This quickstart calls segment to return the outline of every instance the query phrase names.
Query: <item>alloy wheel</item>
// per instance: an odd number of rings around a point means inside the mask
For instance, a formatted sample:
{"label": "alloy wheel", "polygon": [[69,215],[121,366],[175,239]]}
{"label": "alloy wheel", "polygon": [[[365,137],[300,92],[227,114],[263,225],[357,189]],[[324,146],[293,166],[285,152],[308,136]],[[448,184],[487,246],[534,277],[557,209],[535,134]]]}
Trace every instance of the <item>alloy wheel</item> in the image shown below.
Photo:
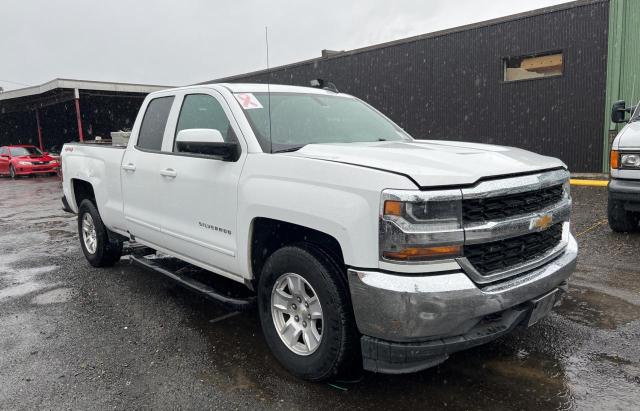
{"label": "alloy wheel", "polygon": [[305,356],[314,353],[318,348],[322,340],[323,328],[323,316],[322,307],[317,294],[311,285],[300,274],[290,273],[285,273],[276,280],[271,295],[271,313],[276,331],[285,346],[296,354]]}
{"label": "alloy wheel", "polygon": [[83,240],[85,247],[90,254],[95,254],[97,247],[97,235],[95,225],[92,217],[89,213],[85,213],[83,217],[82,226],[82,234]]}

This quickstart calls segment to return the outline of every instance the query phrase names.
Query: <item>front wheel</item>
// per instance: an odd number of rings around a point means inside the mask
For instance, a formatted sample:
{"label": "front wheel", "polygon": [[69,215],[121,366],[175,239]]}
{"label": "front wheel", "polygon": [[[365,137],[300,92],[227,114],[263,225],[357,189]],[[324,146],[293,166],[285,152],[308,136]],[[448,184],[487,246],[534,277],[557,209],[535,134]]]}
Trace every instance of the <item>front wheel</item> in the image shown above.
{"label": "front wheel", "polygon": [[294,246],[286,246],[273,253],[266,262],[259,280],[258,291],[258,302],[261,325],[268,345],[274,355],[284,367],[297,376],[310,381],[321,381],[345,373],[353,363],[360,361],[358,336],[350,303],[348,287],[342,268],[330,255],[319,248],[309,244],[301,244]]}
{"label": "front wheel", "polygon": [[625,210],[624,206],[622,202],[609,199],[608,202],[608,220],[610,228],[615,232],[631,232],[639,230],[640,214]]}
{"label": "front wheel", "polygon": [[95,267],[106,267],[114,265],[120,259],[122,252],[122,242],[117,240],[110,239],[107,230],[102,221],[98,211],[94,204],[89,200],[83,200],[80,205],[78,215],[78,230],[81,246],[83,253],[90,264]]}
{"label": "front wheel", "polygon": [[9,167],[9,174],[10,178],[14,179],[16,178],[16,174],[14,166],[11,164]]}

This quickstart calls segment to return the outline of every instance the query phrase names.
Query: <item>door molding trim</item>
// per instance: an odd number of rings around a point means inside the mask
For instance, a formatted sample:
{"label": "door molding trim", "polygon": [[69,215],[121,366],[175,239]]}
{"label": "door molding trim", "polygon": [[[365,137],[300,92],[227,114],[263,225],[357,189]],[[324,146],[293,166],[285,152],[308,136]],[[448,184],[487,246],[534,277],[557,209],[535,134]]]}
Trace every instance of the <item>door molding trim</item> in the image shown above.
{"label": "door molding trim", "polygon": [[125,214],[125,219],[135,224],[137,224],[142,226],[146,228],[152,229],[157,231],[160,232],[162,231],[160,227],[148,223],[133,217],[127,216]]}
{"label": "door molding trim", "polygon": [[163,233],[179,239],[217,252],[233,257],[235,257],[235,252],[231,250],[220,247],[198,240],[185,236],[163,228],[161,231]]}

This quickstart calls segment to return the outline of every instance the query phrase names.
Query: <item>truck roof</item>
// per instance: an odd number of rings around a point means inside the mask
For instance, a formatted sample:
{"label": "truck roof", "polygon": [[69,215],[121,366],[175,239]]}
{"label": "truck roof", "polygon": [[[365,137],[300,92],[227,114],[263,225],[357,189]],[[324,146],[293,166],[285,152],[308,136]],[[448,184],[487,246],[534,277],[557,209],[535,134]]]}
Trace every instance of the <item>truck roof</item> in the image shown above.
{"label": "truck roof", "polygon": [[[191,86],[179,87],[169,90],[179,90],[195,88],[209,87],[215,89],[221,87],[225,88],[234,93],[265,93],[270,90],[272,93],[275,92],[300,93],[326,95],[336,95],[336,93],[328,90],[318,88],[286,85],[278,84],[269,84],[271,85],[252,83],[209,83],[207,84],[203,84]],[[347,94],[341,93],[337,93],[342,96],[348,96]],[[162,91],[166,92],[167,90]]]}

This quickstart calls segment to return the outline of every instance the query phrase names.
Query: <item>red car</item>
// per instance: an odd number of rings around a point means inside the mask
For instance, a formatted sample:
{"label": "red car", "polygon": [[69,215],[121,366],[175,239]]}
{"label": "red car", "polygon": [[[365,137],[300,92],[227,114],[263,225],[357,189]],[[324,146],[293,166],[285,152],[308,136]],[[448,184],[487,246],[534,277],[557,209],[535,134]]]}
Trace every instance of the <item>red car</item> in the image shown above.
{"label": "red car", "polygon": [[60,166],[59,161],[52,157],[47,152],[43,153],[40,149],[32,145],[14,145],[0,147],[0,175],[8,175],[13,178],[20,175],[45,174],[56,174]]}

